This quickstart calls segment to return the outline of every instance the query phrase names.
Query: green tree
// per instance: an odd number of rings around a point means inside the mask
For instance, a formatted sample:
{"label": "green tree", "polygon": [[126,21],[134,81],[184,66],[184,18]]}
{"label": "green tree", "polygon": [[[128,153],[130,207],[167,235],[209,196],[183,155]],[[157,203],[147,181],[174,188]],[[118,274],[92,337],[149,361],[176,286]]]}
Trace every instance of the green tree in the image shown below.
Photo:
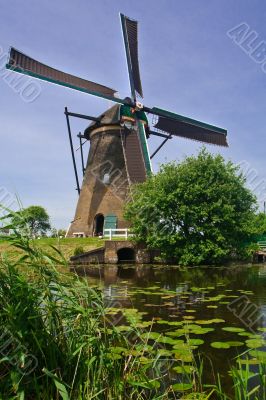
{"label": "green tree", "polygon": [[148,178],[146,182],[135,186],[132,192],[132,196],[125,209],[125,216],[131,223],[137,241],[145,242],[148,247],[160,249],[163,257],[184,265],[207,264],[221,263],[233,256],[243,255],[244,249],[243,244],[249,240],[255,232],[254,223],[256,207],[256,199],[249,189],[245,188],[245,177],[239,171],[238,167],[231,162],[226,162],[221,155],[215,156],[209,153],[203,148],[196,157],[188,157],[180,164],[172,163],[162,165],[159,173]]}
{"label": "green tree", "polygon": [[51,229],[50,221],[49,220],[49,216],[44,208],[40,206],[31,206],[21,210],[11,215],[12,224],[18,228],[24,228],[26,224],[29,229],[32,236],[36,237],[40,235],[44,235],[47,231]]}

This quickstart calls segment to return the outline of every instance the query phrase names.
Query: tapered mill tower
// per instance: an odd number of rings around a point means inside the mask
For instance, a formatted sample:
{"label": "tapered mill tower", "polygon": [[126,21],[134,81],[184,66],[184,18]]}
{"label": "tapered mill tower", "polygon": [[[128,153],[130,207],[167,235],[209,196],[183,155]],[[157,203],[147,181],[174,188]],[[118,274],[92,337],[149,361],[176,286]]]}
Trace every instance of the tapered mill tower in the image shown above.
{"label": "tapered mill tower", "polygon": [[131,112],[131,107],[116,105],[99,117],[99,122],[93,123],[85,130],[84,135],[90,142],[90,148],[85,172],[74,219],[67,234],[69,236],[93,236],[102,234],[104,230],[108,228],[119,229],[128,227],[128,222],[124,220],[123,213],[124,205],[129,193],[130,185],[136,183],[143,182],[146,178],[151,169],[148,153],[144,155],[143,147],[141,144],[141,137],[138,132],[141,129],[142,140],[146,141],[147,118],[143,112],[139,112],[139,130],[136,126],[136,121]]}

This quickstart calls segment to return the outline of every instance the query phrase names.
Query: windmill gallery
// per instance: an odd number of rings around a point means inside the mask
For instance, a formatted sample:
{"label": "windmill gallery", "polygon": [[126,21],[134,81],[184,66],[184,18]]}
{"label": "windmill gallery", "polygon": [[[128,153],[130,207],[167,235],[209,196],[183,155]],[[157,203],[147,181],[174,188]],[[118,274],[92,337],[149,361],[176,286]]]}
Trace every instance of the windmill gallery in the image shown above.
{"label": "windmill gallery", "polygon": [[[123,207],[132,184],[143,182],[152,170],[151,160],[158,152],[166,142],[175,136],[221,146],[228,146],[226,137],[228,132],[223,129],[174,113],[155,107],[147,107],[138,101],[139,97],[144,98],[140,76],[138,56],[138,22],[120,14],[128,71],[130,87],[130,96],[123,99],[116,97],[116,91],[108,87],[65,73],[39,62],[12,47],[6,68],[13,71],[109,100],[115,104],[98,117],[78,114],[65,109],[69,139],[77,189],[79,195],[75,215],[67,234],[69,236],[91,236],[100,235],[107,229],[123,229],[128,228],[128,222],[123,219]],[[73,146],[70,122],[70,117],[80,118],[92,121],[83,134],[79,134],[83,181],[80,186]],[[148,142],[154,136],[162,137],[162,142],[153,154],[149,153]],[[86,166],[84,161],[83,146],[86,141],[90,142],[90,146]],[[152,116],[156,123],[149,123],[147,116]]]}

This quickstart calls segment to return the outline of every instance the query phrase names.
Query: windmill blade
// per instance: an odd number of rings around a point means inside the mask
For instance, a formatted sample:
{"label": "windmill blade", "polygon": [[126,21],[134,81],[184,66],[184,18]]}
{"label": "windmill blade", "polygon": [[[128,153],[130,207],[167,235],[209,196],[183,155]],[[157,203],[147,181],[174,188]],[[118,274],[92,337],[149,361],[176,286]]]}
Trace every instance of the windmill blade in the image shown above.
{"label": "windmill blade", "polygon": [[216,145],[221,146],[228,147],[226,136],[227,136],[227,130],[211,125],[189,118],[164,110],[155,107],[151,109],[146,109],[146,111],[158,116],[159,116],[158,122],[153,126],[156,128],[172,135],[178,136],[202,142]]}
{"label": "windmill blade", "polygon": [[123,100],[113,97],[116,91],[108,87],[101,85],[55,69],[37,61],[17,50],[15,48],[11,48],[8,61],[6,68],[14,71],[56,84],[103,98],[119,103],[123,103]]}
{"label": "windmill blade", "polygon": [[122,14],[120,14],[122,29],[123,36],[126,54],[128,69],[130,83],[131,89],[132,100],[134,101],[136,97],[136,91],[143,99],[143,94],[141,81],[140,76],[138,54],[138,22],[129,18]]}

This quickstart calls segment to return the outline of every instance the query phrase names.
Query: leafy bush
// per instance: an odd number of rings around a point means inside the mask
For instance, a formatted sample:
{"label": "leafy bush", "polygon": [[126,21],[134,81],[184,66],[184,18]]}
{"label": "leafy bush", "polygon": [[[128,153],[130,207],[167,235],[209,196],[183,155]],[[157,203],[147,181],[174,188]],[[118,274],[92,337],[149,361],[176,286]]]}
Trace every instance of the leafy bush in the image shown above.
{"label": "leafy bush", "polygon": [[197,156],[188,157],[180,164],[172,163],[163,165],[158,174],[152,176],[143,183],[136,186],[132,193],[132,197],[126,206],[125,217],[130,221],[137,240],[144,243],[151,248],[159,249],[166,260],[173,261],[185,265],[210,264],[217,264],[231,258],[232,254],[243,257],[246,253],[243,243],[249,241],[254,233],[256,233],[255,224],[256,199],[249,189],[245,188],[245,179],[236,166],[231,162],[227,162],[219,155],[212,155],[203,148]]}

